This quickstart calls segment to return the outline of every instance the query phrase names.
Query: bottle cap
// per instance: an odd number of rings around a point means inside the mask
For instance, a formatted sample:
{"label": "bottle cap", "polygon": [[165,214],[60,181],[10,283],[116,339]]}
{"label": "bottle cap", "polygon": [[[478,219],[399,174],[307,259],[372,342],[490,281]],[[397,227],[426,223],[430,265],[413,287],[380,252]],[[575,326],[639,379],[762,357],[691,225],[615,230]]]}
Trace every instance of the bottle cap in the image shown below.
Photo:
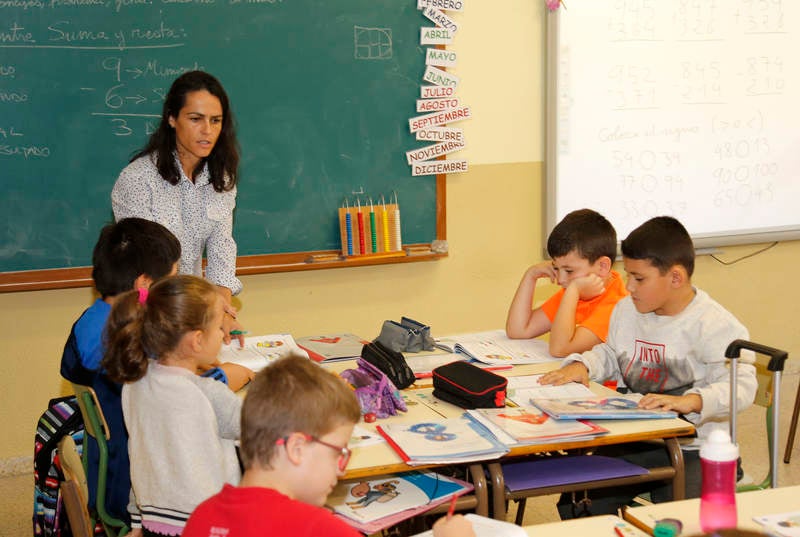
{"label": "bottle cap", "polygon": [[653,529],[653,537],[675,537],[679,536],[682,530],[682,523],[680,520],[672,518],[668,518],[657,521]]}
{"label": "bottle cap", "polygon": [[718,429],[713,431],[702,445],[700,449],[700,457],[707,460],[724,462],[736,460],[739,456],[739,447],[732,443],[729,434],[723,430]]}

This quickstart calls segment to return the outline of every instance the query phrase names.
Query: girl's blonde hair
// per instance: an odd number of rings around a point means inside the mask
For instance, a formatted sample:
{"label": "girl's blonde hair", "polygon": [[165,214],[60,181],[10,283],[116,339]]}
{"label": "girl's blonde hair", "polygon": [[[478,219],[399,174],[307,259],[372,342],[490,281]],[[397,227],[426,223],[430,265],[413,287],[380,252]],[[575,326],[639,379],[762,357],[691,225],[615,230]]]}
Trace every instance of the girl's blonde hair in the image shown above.
{"label": "girl's blonde hair", "polygon": [[113,307],[105,329],[106,351],[102,363],[109,377],[116,382],[133,382],[143,377],[147,370],[149,359],[156,359],[176,348],[185,333],[195,330],[205,330],[213,316],[213,307],[218,296],[215,287],[204,279],[188,275],[182,275],[164,278],[153,285],[149,290],[131,291],[119,296]]}

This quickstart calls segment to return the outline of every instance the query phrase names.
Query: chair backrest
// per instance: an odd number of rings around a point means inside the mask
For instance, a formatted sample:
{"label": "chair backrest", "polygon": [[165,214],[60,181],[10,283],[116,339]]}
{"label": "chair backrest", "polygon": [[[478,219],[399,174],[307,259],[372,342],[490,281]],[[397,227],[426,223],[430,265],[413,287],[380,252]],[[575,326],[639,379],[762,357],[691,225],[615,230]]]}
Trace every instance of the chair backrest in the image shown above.
{"label": "chair backrest", "polygon": [[773,373],[768,370],[769,357],[761,354],[756,354],[754,366],[755,366],[758,385],[754,403],[765,408],[771,407],[773,400]]}
{"label": "chair backrest", "polygon": [[64,479],[60,486],[63,503],[66,509],[73,536],[78,537],[93,537],[93,525],[88,509],[88,489],[86,477],[80,456],[78,452],[72,436],[65,436],[58,444],[58,448]]}
{"label": "chair backrest", "polygon": [[[106,509],[106,476],[108,460],[108,449],[107,442],[110,438],[110,430],[94,389],[88,386],[72,383],[83,418],[86,433],[96,440],[99,453],[99,460],[97,476],[97,494],[95,504],[95,508],[100,521],[107,535],[111,537],[118,537],[126,535],[129,529],[123,521],[112,516]],[[86,459],[84,459],[84,469],[86,466]],[[83,451],[88,454],[88,449]]]}
{"label": "chair backrest", "polygon": [[773,481],[773,473],[775,466],[775,432],[773,428],[773,414],[775,410],[772,405],[775,393],[775,375],[768,367],[772,357],[761,353],[755,353],[755,360],[753,364],[756,370],[756,380],[758,384],[754,404],[763,407],[767,410],[764,418],[767,437],[767,452],[769,456],[769,469],[762,482],[736,486],[737,492],[746,492],[752,490],[762,490],[770,487]]}
{"label": "chair backrest", "polygon": [[82,414],[84,418],[84,424],[86,432],[91,436],[97,439],[100,435],[106,440],[110,439],[109,428],[95,392],[91,387],[74,383],[72,385]]}

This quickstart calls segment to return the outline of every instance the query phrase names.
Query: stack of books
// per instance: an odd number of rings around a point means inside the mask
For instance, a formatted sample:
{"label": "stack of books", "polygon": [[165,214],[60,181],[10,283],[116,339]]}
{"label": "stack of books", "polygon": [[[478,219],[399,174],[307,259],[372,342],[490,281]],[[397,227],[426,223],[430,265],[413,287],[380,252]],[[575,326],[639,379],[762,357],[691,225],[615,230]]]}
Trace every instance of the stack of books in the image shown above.
{"label": "stack of books", "polygon": [[480,423],[488,429],[502,442],[509,447],[535,444],[550,443],[567,440],[575,441],[580,440],[586,440],[606,434],[608,430],[586,420],[557,420],[552,418],[534,407],[516,407],[514,408],[488,409],[476,409],[467,411],[469,417]]}

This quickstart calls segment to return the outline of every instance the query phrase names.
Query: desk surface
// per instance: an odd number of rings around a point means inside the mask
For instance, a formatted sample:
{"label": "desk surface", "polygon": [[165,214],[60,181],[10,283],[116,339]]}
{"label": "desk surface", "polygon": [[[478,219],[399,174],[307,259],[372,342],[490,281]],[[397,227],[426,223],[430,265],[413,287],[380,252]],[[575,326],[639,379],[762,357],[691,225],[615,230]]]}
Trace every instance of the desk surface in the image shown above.
{"label": "desk surface", "polygon": [[[763,530],[762,526],[752,520],[754,516],[784,513],[798,509],[800,493],[800,486],[791,486],[757,491],[744,492],[737,494],[737,525],[738,529]],[[683,527],[682,535],[692,535],[702,533],[699,518],[699,498],[625,509],[624,519],[643,529],[652,528],[657,520],[665,518],[675,518],[681,520]]]}
{"label": "desk surface", "polygon": [[[592,420],[607,429],[609,433],[603,436],[584,441],[561,442],[514,447],[506,457],[521,456],[550,451],[592,447],[637,441],[691,435],[695,430],[689,422],[676,418],[666,419],[626,420]],[[406,471],[421,467],[409,467],[387,443],[355,448],[344,479],[360,478]],[[380,423],[424,420],[459,417],[464,411],[462,408],[433,398],[430,394],[430,380],[426,378],[427,384],[419,383],[414,385],[415,389],[408,389],[401,392],[407,402],[409,412],[384,420]],[[548,363],[523,366],[516,366],[513,370],[501,372],[509,375],[518,375],[540,373],[557,367],[559,363]],[[592,389],[599,393],[608,392],[606,388],[593,383]],[[361,423],[360,425],[373,431],[378,423],[369,424]],[[335,363],[337,369],[345,369],[353,364]]]}
{"label": "desk surface", "polygon": [[570,537],[591,535],[595,537],[618,537],[615,528],[620,528],[625,537],[647,537],[648,534],[614,515],[603,515],[592,517],[582,518],[565,521],[534,525],[523,527],[528,535],[538,537]]}

